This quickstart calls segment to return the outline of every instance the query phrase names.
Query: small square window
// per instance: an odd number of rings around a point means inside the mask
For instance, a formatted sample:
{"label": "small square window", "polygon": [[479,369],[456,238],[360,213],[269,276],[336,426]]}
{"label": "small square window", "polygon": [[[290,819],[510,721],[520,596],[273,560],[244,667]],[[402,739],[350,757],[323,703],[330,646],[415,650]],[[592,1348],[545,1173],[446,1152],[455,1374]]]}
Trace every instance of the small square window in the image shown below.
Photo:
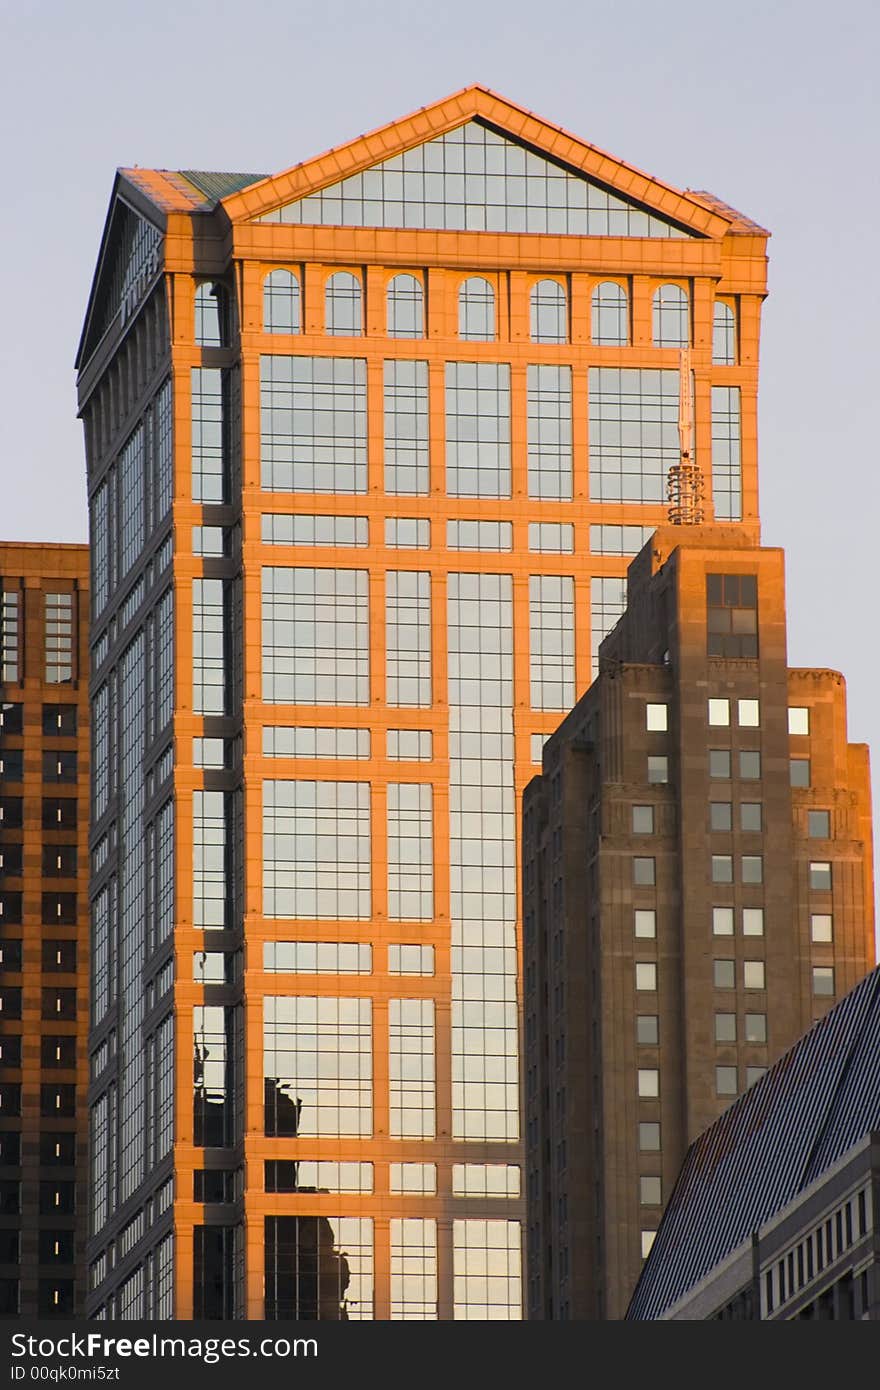
{"label": "small square window", "polygon": [[743,884],[760,884],[763,880],[763,857],[750,855],[741,857],[741,880]]}
{"label": "small square window", "polygon": [[735,964],[734,960],[718,959],[713,962],[713,974],[715,987],[721,989],[735,989]]}
{"label": "small square window", "polygon": [[714,936],[734,936],[734,912],[732,907],[716,907],[712,907],[712,930]]}
{"label": "small square window", "polygon": [[762,829],[762,802],[742,802],[740,806],[740,827],[742,831],[753,833],[760,833]]}
{"label": "small square window", "polygon": [[654,834],[654,807],[650,805],[632,805],[632,833],[637,834]]}
{"label": "small square window", "polygon": [[746,1013],[744,1017],[745,1041],[749,1043],[767,1043],[767,1028],[766,1013]]}
{"label": "small square window", "polygon": [[654,1243],[656,1236],[656,1230],[641,1230],[641,1254],[643,1259],[646,1259],[650,1252]]}
{"label": "small square window", "polygon": [[808,810],[808,837],[826,839],[830,838],[830,812],[826,810]]}
{"label": "small square window", "polygon": [[815,891],[831,891],[832,885],[832,867],[830,862],[824,861],[811,861],[809,865],[809,887]]}
{"label": "small square window", "polygon": [[639,1150],[645,1152],[656,1152],[660,1150],[660,1126],[658,1122],[640,1122],[638,1127],[639,1135]]}
{"label": "small square window", "polygon": [[820,996],[829,996],[834,994],[834,967],[821,967],[817,966],[812,968],[813,994]]}
{"label": "small square window", "polygon": [[708,722],[710,726],[716,727],[729,726],[730,722],[730,701],[725,698],[709,698],[708,703]]}
{"label": "small square window", "polygon": [[810,919],[811,925],[811,940],[815,943],[831,943],[833,939],[833,920],[831,914],[812,914]]}
{"label": "small square window", "polygon": [[792,787],[809,787],[811,782],[810,773],[810,760],[802,758],[790,758],[790,783]]}
{"label": "small square window", "polygon": [[659,1068],[639,1068],[637,1075],[638,1098],[649,1099],[659,1098]]}
{"label": "small square window", "polygon": [[731,775],[731,755],[729,749],[709,749],[709,778],[729,780]]}
{"label": "small square window", "polygon": [[668,728],[668,706],[664,703],[647,703],[646,708],[646,727],[648,731],[667,732]]}
{"label": "small square window", "polygon": [[746,1066],[746,1085],[751,1086],[761,1079],[766,1073],[768,1069],[764,1066]]}
{"label": "small square window", "polygon": [[764,919],[763,908],[743,908],[742,913],[742,928],[744,936],[755,937],[762,937],[764,933]]}
{"label": "small square window", "polygon": [[652,962],[638,962],[635,966],[635,982],[637,991],[655,991],[657,987],[657,965]]}
{"label": "small square window", "polygon": [[640,1175],[640,1205],[660,1206],[662,1202],[662,1191],[661,1180],[660,1176]]}
{"label": "small square window", "polygon": [[724,832],[732,830],[732,804],[728,802],[710,802],[710,827],[712,831]]}
{"label": "small square window", "polygon": [[736,1042],[736,1016],[733,1012],[715,1013],[715,1042]]}
{"label": "small square window", "polygon": [[733,860],[731,855],[713,855],[711,859],[712,881],[716,883],[733,883]]}
{"label": "small square window", "polygon": [[737,1072],[735,1066],[716,1066],[716,1095],[721,1096],[731,1096],[737,1094]]}
{"label": "small square window", "polygon": [[653,886],[655,882],[655,861],[653,857],[634,856],[632,863],[633,884],[637,886]]}
{"label": "small square window", "polygon": [[745,780],[752,780],[759,779],[761,775],[761,763],[760,752],[756,750],[744,750],[739,752],[739,777]]}
{"label": "small square window", "polygon": [[805,707],[788,707],[788,730],[790,735],[801,736],[809,735],[810,729],[809,709]]}
{"label": "small square window", "polygon": [[637,1015],[636,1021],[637,1025],[637,1044],[645,1046],[656,1046],[659,1042],[659,1020],[657,1015]]}
{"label": "small square window", "polygon": [[759,701],[755,699],[739,699],[738,704],[738,723],[740,727],[746,727],[755,728],[760,726],[760,710]]}
{"label": "small square window", "polygon": [[743,981],[745,989],[756,990],[763,990],[765,986],[765,963],[761,961],[745,960],[743,964]]}
{"label": "small square window", "polygon": [[668,757],[664,755],[649,755],[647,759],[647,780],[649,784],[660,783],[665,783],[669,782],[668,769]]}
{"label": "small square window", "polygon": [[636,938],[656,938],[656,915],[654,909],[635,909],[634,914],[634,934]]}

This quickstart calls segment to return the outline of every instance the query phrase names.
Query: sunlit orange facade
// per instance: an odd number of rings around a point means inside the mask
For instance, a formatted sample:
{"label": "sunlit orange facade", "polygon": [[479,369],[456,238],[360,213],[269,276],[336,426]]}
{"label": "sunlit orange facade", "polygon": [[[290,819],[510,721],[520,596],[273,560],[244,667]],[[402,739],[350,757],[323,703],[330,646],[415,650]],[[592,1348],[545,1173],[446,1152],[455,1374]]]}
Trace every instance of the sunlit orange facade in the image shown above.
{"label": "sunlit orange facade", "polygon": [[117,830],[116,852],[92,883],[100,924],[117,910],[117,951],[91,1045],[116,1032],[117,1062],[92,1089],[93,1156],[99,1153],[90,1253],[90,1311],[108,1317],[521,1318],[525,1191],[521,1177],[518,805],[546,737],[590,683],[597,644],[622,610],[627,559],[666,515],[666,472],[677,459],[682,348],[691,352],[694,452],[704,474],[707,519],[757,524],[756,394],[766,232],[713,197],[666,186],[478,86],[274,177],[128,169],[118,172],[78,361],[92,513],[93,699],[106,701],[121,798],[99,807],[92,838]]}

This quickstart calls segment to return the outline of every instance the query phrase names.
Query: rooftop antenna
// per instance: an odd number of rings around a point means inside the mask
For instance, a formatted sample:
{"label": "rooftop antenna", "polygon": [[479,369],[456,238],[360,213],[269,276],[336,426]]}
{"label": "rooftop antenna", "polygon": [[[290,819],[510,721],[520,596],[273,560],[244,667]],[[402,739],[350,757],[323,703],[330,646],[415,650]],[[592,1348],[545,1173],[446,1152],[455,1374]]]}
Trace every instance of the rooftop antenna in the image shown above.
{"label": "rooftop antenna", "polygon": [[679,414],[678,426],[680,447],[679,463],[670,467],[667,478],[668,521],[674,525],[700,525],[703,521],[703,487],[701,470],[694,462],[692,444],[692,419],[693,409],[691,385],[691,350],[685,346],[680,353]]}

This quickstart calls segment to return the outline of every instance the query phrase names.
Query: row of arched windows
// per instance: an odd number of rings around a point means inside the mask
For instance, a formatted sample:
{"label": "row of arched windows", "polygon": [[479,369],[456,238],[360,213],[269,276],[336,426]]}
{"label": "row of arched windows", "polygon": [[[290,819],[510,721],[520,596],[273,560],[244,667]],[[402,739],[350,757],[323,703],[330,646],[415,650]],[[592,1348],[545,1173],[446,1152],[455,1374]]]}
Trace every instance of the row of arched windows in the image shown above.
{"label": "row of arched windows", "polygon": [[[630,341],[630,308],[626,289],[615,280],[596,284],[591,297],[591,342],[601,346],[627,346]],[[263,281],[263,326],[266,333],[297,334],[302,331],[302,292],[298,276],[288,269],[275,269]],[[568,306],[565,287],[555,279],[542,279],[532,286],[530,294],[530,338],[535,343],[566,343],[569,337]],[[419,278],[402,272],[389,280],[386,293],[386,334],[393,338],[420,338],[424,336],[424,294]],[[683,287],[671,282],[657,287],[652,300],[653,346],[665,348],[687,348],[691,337],[689,296]],[[325,284],[325,332],[331,336],[359,336],[363,331],[361,281],[348,270],[331,273]],[[482,276],[470,276],[460,284],[458,299],[458,333],[466,341],[494,341],[496,334],[496,304],[494,287]],[[201,284],[196,293],[196,341],[208,347],[223,342],[222,299],[219,285]],[[728,366],[736,362],[736,327],[733,307],[720,299],[714,307],[713,362]]]}

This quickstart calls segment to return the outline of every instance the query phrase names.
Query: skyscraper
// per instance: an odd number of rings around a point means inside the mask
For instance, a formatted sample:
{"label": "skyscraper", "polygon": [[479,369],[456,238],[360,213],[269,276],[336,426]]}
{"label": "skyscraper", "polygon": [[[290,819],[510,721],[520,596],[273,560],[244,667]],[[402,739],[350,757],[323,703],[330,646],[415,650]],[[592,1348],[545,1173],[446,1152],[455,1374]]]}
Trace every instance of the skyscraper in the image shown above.
{"label": "skyscraper", "polygon": [[116,1049],[91,1102],[93,1173],[90,1308],[98,1316],[285,1316],[508,1319],[521,1317],[522,1218],[518,975],[517,802],[546,737],[590,680],[597,643],[622,610],[625,560],[664,517],[667,469],[677,461],[681,350],[692,353],[695,451],[706,473],[708,514],[721,523],[757,518],[756,391],[766,232],[713,197],[664,185],[477,86],[276,176],[126,169],[117,173],[77,363],[89,472],[93,562],[94,842],[113,845],[92,883],[96,1050],[114,1036]]}
{"label": "skyscraper", "polygon": [[621,1318],[689,1144],[834,1002],[855,985],[874,962],[871,814],[867,748],[847,742],[845,684],[837,672],[787,667],[782,551],[756,546],[754,528],[662,527],[630,566],[628,610],[601,647],[599,677],[544,748],[543,775],[528,786],[523,802],[529,1315],[536,1318]]}
{"label": "skyscraper", "polygon": [[88,550],[84,545],[0,544],[0,1317],[68,1317],[82,1312],[86,1214],[88,975]]}

